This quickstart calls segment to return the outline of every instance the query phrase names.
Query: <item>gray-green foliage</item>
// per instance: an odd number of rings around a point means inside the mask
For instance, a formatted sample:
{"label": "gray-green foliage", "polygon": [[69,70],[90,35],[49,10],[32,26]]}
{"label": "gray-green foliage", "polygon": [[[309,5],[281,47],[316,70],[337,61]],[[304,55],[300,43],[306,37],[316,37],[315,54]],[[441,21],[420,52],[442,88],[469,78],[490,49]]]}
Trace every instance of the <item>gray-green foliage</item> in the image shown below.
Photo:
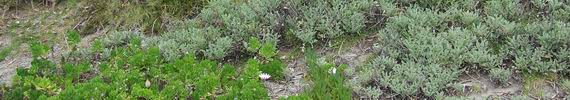
{"label": "gray-green foliage", "polygon": [[509,70],[500,68],[494,68],[489,71],[489,75],[495,80],[499,82],[497,83],[503,84],[507,84],[507,83],[509,80],[512,74],[513,73]]}
{"label": "gray-green foliage", "polygon": [[[466,70],[483,70],[488,72],[492,78],[504,83],[510,78],[515,70],[525,73],[566,73],[570,59],[569,47],[570,43],[570,36],[567,15],[561,12],[566,12],[567,4],[554,0],[531,0],[532,5],[521,3],[517,0],[490,0],[475,2],[460,0],[441,1],[437,0],[420,1],[406,0],[395,1],[401,3],[406,7],[406,11],[390,10],[393,15],[387,20],[385,28],[379,31],[379,46],[380,51],[377,57],[368,64],[356,70],[356,77],[350,81],[356,92],[368,96],[366,93],[374,92],[368,88],[377,87],[387,87],[389,92],[384,93],[394,93],[405,97],[419,94],[434,98],[440,96],[451,83],[456,80],[459,74]],[[380,1],[380,5],[389,5],[394,2],[386,1]],[[441,6],[451,2],[452,6]],[[382,8],[388,8],[391,6],[385,6]]]}
{"label": "gray-green foliage", "polygon": [[568,79],[562,79],[564,80],[560,81],[560,87],[566,92],[570,92],[570,80]]}
{"label": "gray-green foliage", "polygon": [[352,1],[338,0],[333,0],[329,1],[325,0],[314,0],[310,1],[296,0],[292,0],[291,4],[292,9],[297,13],[292,14],[288,19],[288,24],[293,27],[289,30],[298,38],[305,43],[314,43],[321,39],[332,39],[337,37],[343,35],[350,33],[358,33],[362,32],[366,21],[364,12],[369,10],[373,5],[372,1],[368,0],[356,0]]}
{"label": "gray-green foliage", "polygon": [[486,14],[490,16],[501,16],[506,18],[507,19],[512,20],[516,20],[525,17],[520,17],[523,13],[524,12],[521,6],[519,6],[519,4],[520,0],[489,0],[484,3],[484,7],[485,13]]}
{"label": "gray-green foliage", "polygon": [[231,49],[232,45],[232,39],[228,37],[224,37],[215,41],[215,43],[211,44],[209,44],[209,47],[210,48],[206,49],[206,56],[210,58],[217,59],[219,59],[223,57],[228,53],[229,49]]}
{"label": "gray-green foliage", "polygon": [[[187,25],[176,31],[168,32],[161,35],[157,42],[153,42],[148,45],[158,45],[167,59],[173,59],[178,58],[181,53],[193,53],[213,59],[220,59],[225,57],[229,53],[235,51],[234,48],[249,48],[241,44],[253,37],[259,38],[261,42],[259,49],[261,55],[267,58],[274,55],[280,35],[281,30],[290,30],[297,38],[305,43],[315,43],[319,39],[331,39],[349,33],[360,33],[365,27],[365,12],[369,10],[372,6],[372,1],[368,0],[347,1],[341,0],[335,0],[328,2],[323,0],[313,1],[309,1],[293,0],[289,6],[280,6],[288,2],[280,0],[252,0],[244,2],[228,0],[212,0],[201,12],[196,18],[189,20]],[[280,11],[287,10],[284,12]]]}
{"label": "gray-green foliage", "polygon": [[[419,93],[432,97],[438,97],[442,95],[449,84],[456,80],[462,71],[463,65],[469,65],[475,67],[492,68],[499,65],[499,57],[491,52],[489,42],[479,40],[484,38],[478,35],[478,31],[485,32],[480,30],[475,31],[468,28],[481,23],[477,14],[471,12],[455,11],[440,12],[422,8],[412,7],[403,14],[389,18],[386,24],[386,28],[379,32],[380,44],[382,45],[380,55],[368,65],[363,67],[357,76],[370,79],[359,79],[355,81],[360,83],[366,87],[376,87],[365,84],[371,82],[378,82],[380,86],[388,87],[392,91],[403,96],[415,95]],[[455,22],[462,23],[455,26],[449,27],[443,24],[447,22]]]}
{"label": "gray-green foliage", "polygon": [[[192,53],[213,59],[222,59],[230,53],[236,51],[235,48],[247,48],[240,44],[252,37],[260,38],[262,42],[260,49],[260,55],[268,58],[275,55],[277,44],[282,30],[292,30],[296,37],[306,43],[313,43],[317,42],[317,38],[322,39],[331,39],[342,35],[346,33],[360,33],[365,27],[365,11],[368,11],[372,5],[370,0],[363,0],[351,1],[337,0],[330,2],[325,2],[324,0],[314,1],[303,1],[299,0],[290,6],[282,6],[285,2],[281,0],[252,0],[244,2],[228,0],[211,0],[208,4],[197,17],[189,20],[184,24],[173,31],[163,33],[158,37],[147,37],[135,35],[142,40],[143,47],[150,47],[155,46],[159,47],[162,54],[168,60],[178,59],[180,55]],[[112,36],[105,39],[101,42],[109,46],[115,46],[125,44],[129,38],[133,38],[132,32],[111,32]],[[279,12],[287,7],[292,8],[287,12]],[[295,23],[285,23],[286,18]],[[292,28],[286,29],[286,26],[298,26]],[[331,5],[321,5],[325,3]]]}
{"label": "gray-green foliage", "polygon": [[240,3],[229,0],[212,0],[206,8],[195,18],[188,21],[185,26],[179,27],[179,30],[164,33],[159,38],[148,38],[153,40],[143,41],[144,45],[151,46],[158,46],[166,59],[171,60],[178,59],[180,55],[192,53],[194,54],[203,55],[211,59],[222,59],[230,53],[234,51],[234,46],[244,46],[236,44],[246,40],[250,37],[257,37],[259,33],[266,35],[270,34],[274,34],[270,29],[266,29],[273,25],[275,17],[274,10],[280,2],[279,0],[253,0],[248,2]]}
{"label": "gray-green foliage", "polygon": [[514,62],[517,68],[526,72],[532,73],[535,72],[541,73],[548,72],[558,72],[568,68],[568,56],[567,54],[570,42],[567,38],[570,38],[570,33],[567,32],[569,27],[566,23],[554,21],[555,22],[540,22],[530,23],[526,25],[523,33],[517,34],[509,38],[510,42],[506,43],[506,47],[502,50],[505,55],[514,56]]}
{"label": "gray-green foliage", "polygon": [[109,35],[107,35],[102,38],[101,39],[102,45],[103,43],[105,47],[113,48],[114,47],[120,46],[124,46],[128,44],[132,39],[137,38],[141,38],[142,36],[142,34],[135,32],[122,31],[118,31],[116,32],[110,32]]}

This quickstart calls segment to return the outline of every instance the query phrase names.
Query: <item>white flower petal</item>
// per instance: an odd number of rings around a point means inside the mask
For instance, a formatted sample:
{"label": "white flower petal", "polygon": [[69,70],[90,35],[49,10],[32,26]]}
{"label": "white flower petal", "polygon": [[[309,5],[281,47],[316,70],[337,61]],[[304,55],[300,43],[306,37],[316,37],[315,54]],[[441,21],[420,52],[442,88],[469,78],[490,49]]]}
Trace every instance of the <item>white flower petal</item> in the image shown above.
{"label": "white flower petal", "polygon": [[336,70],[338,70],[334,67],[332,67],[329,71],[329,73],[334,74],[336,74]]}
{"label": "white flower petal", "polygon": [[269,79],[271,76],[270,75],[265,73],[262,73],[259,75],[260,79],[265,80]]}

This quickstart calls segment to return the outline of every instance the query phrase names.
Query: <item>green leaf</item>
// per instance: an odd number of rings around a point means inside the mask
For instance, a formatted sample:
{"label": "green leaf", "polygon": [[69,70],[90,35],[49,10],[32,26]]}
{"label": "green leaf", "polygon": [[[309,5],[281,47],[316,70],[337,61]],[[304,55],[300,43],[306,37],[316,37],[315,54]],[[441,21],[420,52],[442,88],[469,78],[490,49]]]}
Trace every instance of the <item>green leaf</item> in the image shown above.
{"label": "green leaf", "polygon": [[68,45],[77,45],[81,40],[80,34],[76,31],[72,30],[72,31],[67,32],[66,37],[67,35],[67,40],[70,44]]}
{"label": "green leaf", "polygon": [[261,46],[261,44],[258,38],[256,37],[251,37],[246,44],[247,50],[251,52],[257,52],[257,51]]}
{"label": "green leaf", "polygon": [[36,58],[46,56],[44,55],[48,54],[49,51],[49,47],[47,45],[43,44],[38,41],[32,41],[30,44],[31,52],[33,57]]}
{"label": "green leaf", "polygon": [[273,79],[280,80],[284,78],[283,72],[284,68],[284,64],[279,60],[274,60],[272,61],[268,62],[270,63],[265,64],[262,66],[260,68],[261,71],[270,75]]}
{"label": "green leaf", "polygon": [[267,42],[263,44],[259,51],[259,54],[266,59],[272,60],[272,57],[276,55],[277,53],[276,54],[277,49],[275,43],[271,42]]}

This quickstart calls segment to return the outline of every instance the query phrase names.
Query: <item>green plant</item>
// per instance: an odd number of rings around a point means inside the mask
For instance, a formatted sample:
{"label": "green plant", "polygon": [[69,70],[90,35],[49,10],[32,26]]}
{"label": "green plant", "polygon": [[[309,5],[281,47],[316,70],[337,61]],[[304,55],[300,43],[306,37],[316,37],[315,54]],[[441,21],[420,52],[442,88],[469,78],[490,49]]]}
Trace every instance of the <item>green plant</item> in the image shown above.
{"label": "green plant", "polygon": [[346,100],[351,99],[352,95],[349,87],[344,86],[344,79],[343,74],[344,70],[348,65],[341,65],[337,66],[333,64],[327,63],[319,63],[317,60],[317,56],[313,50],[309,49],[305,51],[305,58],[307,62],[307,66],[309,67],[309,72],[310,78],[313,82],[312,87],[304,92],[304,93],[298,96],[289,97],[288,99],[294,100],[299,99],[303,99],[310,98],[314,99],[341,100]]}
{"label": "green plant", "polygon": [[9,56],[12,52],[14,50],[16,50],[19,43],[14,41],[15,42],[11,42],[13,43],[5,46],[6,47],[0,48],[0,61],[6,60],[4,59]]}
{"label": "green plant", "polygon": [[516,20],[523,18],[527,18],[525,17],[517,17],[523,15],[523,10],[519,4],[517,3],[521,1],[519,0],[512,1],[510,0],[491,0],[485,2],[484,5],[485,14],[489,15],[490,16],[501,16],[511,21]]}
{"label": "green plant", "polygon": [[264,64],[259,67],[259,70],[270,75],[271,75],[272,78],[276,80],[280,80],[284,79],[284,75],[283,71],[285,67],[283,62],[279,60],[272,60],[274,61],[270,61]]}
{"label": "green plant", "polygon": [[[248,63],[238,75],[232,66],[227,65],[221,66],[216,61],[206,60],[197,60],[191,53],[181,58],[166,62],[161,55],[160,49],[156,47],[143,48],[140,38],[131,38],[123,42],[125,45],[116,45],[107,47],[103,49],[112,49],[108,59],[101,59],[96,63],[85,62],[91,60],[66,60],[59,65],[61,63],[54,63],[45,58],[34,58],[32,65],[28,68],[18,68],[17,74],[14,78],[13,86],[3,93],[2,99],[22,99],[26,98],[31,99],[133,99],[137,98],[152,99],[172,99],[181,98],[204,99],[268,99],[266,90],[258,77],[262,64],[257,60],[249,60]],[[31,45],[34,51],[33,56],[37,56],[44,55],[43,51],[48,51],[48,48],[44,48],[42,43],[35,43]],[[272,63],[267,66],[283,66],[282,63]],[[116,41],[107,43],[116,44]],[[122,40],[125,38],[120,38],[116,40]]]}
{"label": "green plant", "polygon": [[219,39],[214,42],[216,43],[210,44],[208,49],[206,49],[206,56],[213,59],[219,59],[224,57],[229,51],[229,50],[232,46],[232,39],[228,37],[224,37]]}
{"label": "green plant", "polygon": [[513,73],[509,70],[504,69],[500,68],[494,68],[489,71],[490,77],[497,81],[499,82],[497,83],[503,84],[507,84],[507,83],[509,80],[512,74]]}
{"label": "green plant", "polygon": [[81,38],[80,34],[76,31],[70,31],[66,33],[67,40],[70,46],[71,45],[78,45],[79,43],[80,41],[81,43]]}
{"label": "green plant", "polygon": [[247,47],[247,50],[250,52],[258,52],[258,51],[262,44],[261,44],[260,40],[256,37],[250,37],[248,41],[248,42],[245,43],[245,47]]}
{"label": "green plant", "polygon": [[41,57],[41,58],[45,58],[49,52],[50,48],[45,44],[39,42],[41,41],[31,41],[30,44],[30,48],[32,55],[33,58],[37,59]]}
{"label": "green plant", "polygon": [[289,16],[292,17],[288,19],[287,23],[293,27],[289,31],[293,33],[296,37],[305,43],[313,44],[322,39],[333,39],[338,37],[347,33],[358,33],[362,32],[365,26],[365,16],[363,12],[368,10],[373,7],[371,1],[369,0],[345,1],[339,0],[328,1],[324,0],[306,1],[296,0],[298,1],[290,2],[292,3],[291,7],[301,13],[297,16]]}
{"label": "green plant", "polygon": [[570,80],[566,79],[562,79],[564,80],[560,81],[560,85],[562,89],[563,89],[567,92],[570,92]]}

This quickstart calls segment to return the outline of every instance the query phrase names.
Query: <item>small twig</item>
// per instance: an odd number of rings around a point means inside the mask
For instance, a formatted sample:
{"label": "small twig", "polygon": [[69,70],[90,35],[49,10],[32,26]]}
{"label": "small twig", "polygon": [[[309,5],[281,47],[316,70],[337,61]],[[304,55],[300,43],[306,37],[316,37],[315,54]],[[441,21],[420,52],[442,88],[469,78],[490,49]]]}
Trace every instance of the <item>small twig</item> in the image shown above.
{"label": "small twig", "polygon": [[152,34],[155,34],[154,31],[155,24],[158,19],[158,18],[154,20],[152,24],[151,30]]}

